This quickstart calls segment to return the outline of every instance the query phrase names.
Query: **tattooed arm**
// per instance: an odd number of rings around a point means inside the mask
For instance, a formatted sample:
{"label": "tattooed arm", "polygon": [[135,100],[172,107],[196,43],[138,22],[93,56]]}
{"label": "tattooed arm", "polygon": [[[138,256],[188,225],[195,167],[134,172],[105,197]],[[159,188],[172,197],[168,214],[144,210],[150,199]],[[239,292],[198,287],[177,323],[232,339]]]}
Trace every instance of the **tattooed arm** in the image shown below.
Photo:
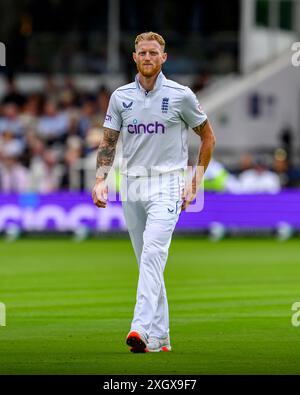
{"label": "tattooed arm", "polygon": [[213,131],[210,124],[208,120],[207,120],[197,127],[193,128],[195,133],[200,136],[202,143],[200,149],[195,173],[193,177],[191,185],[187,185],[184,192],[183,199],[182,209],[185,210],[195,198],[200,187],[203,177],[204,173],[209,165],[215,145],[216,141]]}
{"label": "tattooed arm", "polygon": [[97,154],[96,173],[96,179],[106,179],[109,171],[112,166],[114,160],[117,142],[119,137],[120,133],[116,131],[111,129],[106,128],[104,129],[103,138],[101,142],[100,142]]}
{"label": "tattooed arm", "polygon": [[193,129],[196,134],[200,136],[202,142],[200,150],[198,159],[197,166],[203,167],[203,175],[206,170],[208,166],[212,156],[216,141],[213,131],[210,124],[208,120],[206,120],[199,126]]}
{"label": "tattooed arm", "polygon": [[116,131],[111,129],[105,128],[104,130],[103,137],[99,145],[97,154],[96,173],[96,182],[92,194],[93,201],[96,206],[102,208],[106,208],[107,194],[107,186],[105,185],[105,181],[112,166],[114,160],[118,138],[120,133]]}

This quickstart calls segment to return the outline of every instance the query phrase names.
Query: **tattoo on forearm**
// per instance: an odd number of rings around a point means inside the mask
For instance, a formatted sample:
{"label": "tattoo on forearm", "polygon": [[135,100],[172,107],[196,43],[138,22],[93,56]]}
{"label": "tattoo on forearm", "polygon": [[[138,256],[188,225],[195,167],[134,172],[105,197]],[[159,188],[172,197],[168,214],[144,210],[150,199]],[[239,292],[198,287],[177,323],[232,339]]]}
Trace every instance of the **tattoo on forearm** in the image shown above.
{"label": "tattoo on forearm", "polygon": [[202,124],[197,127],[193,129],[195,133],[199,135],[202,141],[198,158],[197,166],[202,166],[204,170],[204,172],[207,168],[211,158],[215,145],[215,139],[214,134],[208,121],[209,120],[205,120]]}
{"label": "tattoo on forearm", "polygon": [[203,130],[207,124],[208,123],[208,119],[206,119],[202,124],[194,128],[193,127],[194,132],[200,136],[201,136]]}
{"label": "tattoo on forearm", "polygon": [[119,137],[119,132],[108,129],[104,129],[103,140],[100,142],[97,154],[96,173],[96,178],[101,177],[106,178],[114,160],[117,142]]}

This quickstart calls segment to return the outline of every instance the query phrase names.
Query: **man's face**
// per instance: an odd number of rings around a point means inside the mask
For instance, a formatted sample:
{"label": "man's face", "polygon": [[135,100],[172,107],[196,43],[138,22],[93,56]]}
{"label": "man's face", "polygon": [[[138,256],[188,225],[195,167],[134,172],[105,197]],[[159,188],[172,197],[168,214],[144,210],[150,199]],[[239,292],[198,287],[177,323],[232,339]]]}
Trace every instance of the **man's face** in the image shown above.
{"label": "man's face", "polygon": [[138,72],[145,77],[151,77],[156,75],[161,70],[162,64],[167,60],[167,54],[163,52],[162,48],[157,41],[153,40],[154,41],[140,41],[136,48],[136,52],[133,53],[133,58],[137,66]]}

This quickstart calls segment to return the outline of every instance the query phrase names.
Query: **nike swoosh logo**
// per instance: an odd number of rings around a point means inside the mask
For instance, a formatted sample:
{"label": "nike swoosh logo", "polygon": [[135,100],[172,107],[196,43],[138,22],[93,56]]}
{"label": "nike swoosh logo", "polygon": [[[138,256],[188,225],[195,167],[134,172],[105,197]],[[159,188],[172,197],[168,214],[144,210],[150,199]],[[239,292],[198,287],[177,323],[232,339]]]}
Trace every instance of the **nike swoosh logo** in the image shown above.
{"label": "nike swoosh logo", "polygon": [[170,210],[168,207],[168,212],[171,213],[175,212],[174,211],[174,209]]}

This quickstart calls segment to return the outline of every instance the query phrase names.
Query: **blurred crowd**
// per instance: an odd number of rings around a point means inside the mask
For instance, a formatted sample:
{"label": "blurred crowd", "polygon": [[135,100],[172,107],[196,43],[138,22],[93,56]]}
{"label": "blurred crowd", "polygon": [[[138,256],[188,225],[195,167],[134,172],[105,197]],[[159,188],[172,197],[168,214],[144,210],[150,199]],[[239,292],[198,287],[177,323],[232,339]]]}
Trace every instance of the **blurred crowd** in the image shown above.
{"label": "blurred crowd", "polygon": [[[94,181],[97,150],[101,137],[103,122],[109,101],[110,93],[104,85],[97,88],[94,94],[78,92],[71,79],[66,78],[63,85],[57,86],[53,79],[48,77],[44,93],[33,93],[26,95],[19,92],[12,78],[8,79],[6,93],[1,99],[0,112],[0,192],[13,193],[29,192],[50,193],[59,190],[90,190]],[[276,193],[283,187],[300,186],[300,171],[292,166],[290,160],[288,139],[285,137],[286,146],[276,151],[271,162],[262,157],[258,157],[248,154],[243,155],[237,167],[229,169],[215,159],[211,163],[206,174],[205,189],[215,191],[226,191],[234,193],[252,193],[259,192]],[[195,90],[201,89],[207,82],[206,75],[203,80],[195,80]]]}
{"label": "blurred crowd", "polygon": [[277,193],[283,188],[296,187],[300,187],[300,169],[292,165],[286,150],[282,148],[278,148],[272,156],[260,155],[253,155],[247,152],[241,156],[237,166],[229,170],[220,162],[215,159],[212,159],[205,174],[205,189],[217,192],[228,192],[236,194],[271,193]]}
{"label": "blurred crowd", "polygon": [[66,80],[63,87],[55,85],[53,78],[48,78],[45,93],[34,93],[25,96],[17,90],[13,79],[8,80],[7,91],[1,102],[0,113],[0,192],[23,192],[27,191],[45,193],[61,190],[80,190],[85,188],[82,173],[85,167],[95,172],[96,153],[101,137],[101,127],[107,109],[110,93],[104,86],[99,87],[94,94],[87,94],[78,92],[70,79]]}

